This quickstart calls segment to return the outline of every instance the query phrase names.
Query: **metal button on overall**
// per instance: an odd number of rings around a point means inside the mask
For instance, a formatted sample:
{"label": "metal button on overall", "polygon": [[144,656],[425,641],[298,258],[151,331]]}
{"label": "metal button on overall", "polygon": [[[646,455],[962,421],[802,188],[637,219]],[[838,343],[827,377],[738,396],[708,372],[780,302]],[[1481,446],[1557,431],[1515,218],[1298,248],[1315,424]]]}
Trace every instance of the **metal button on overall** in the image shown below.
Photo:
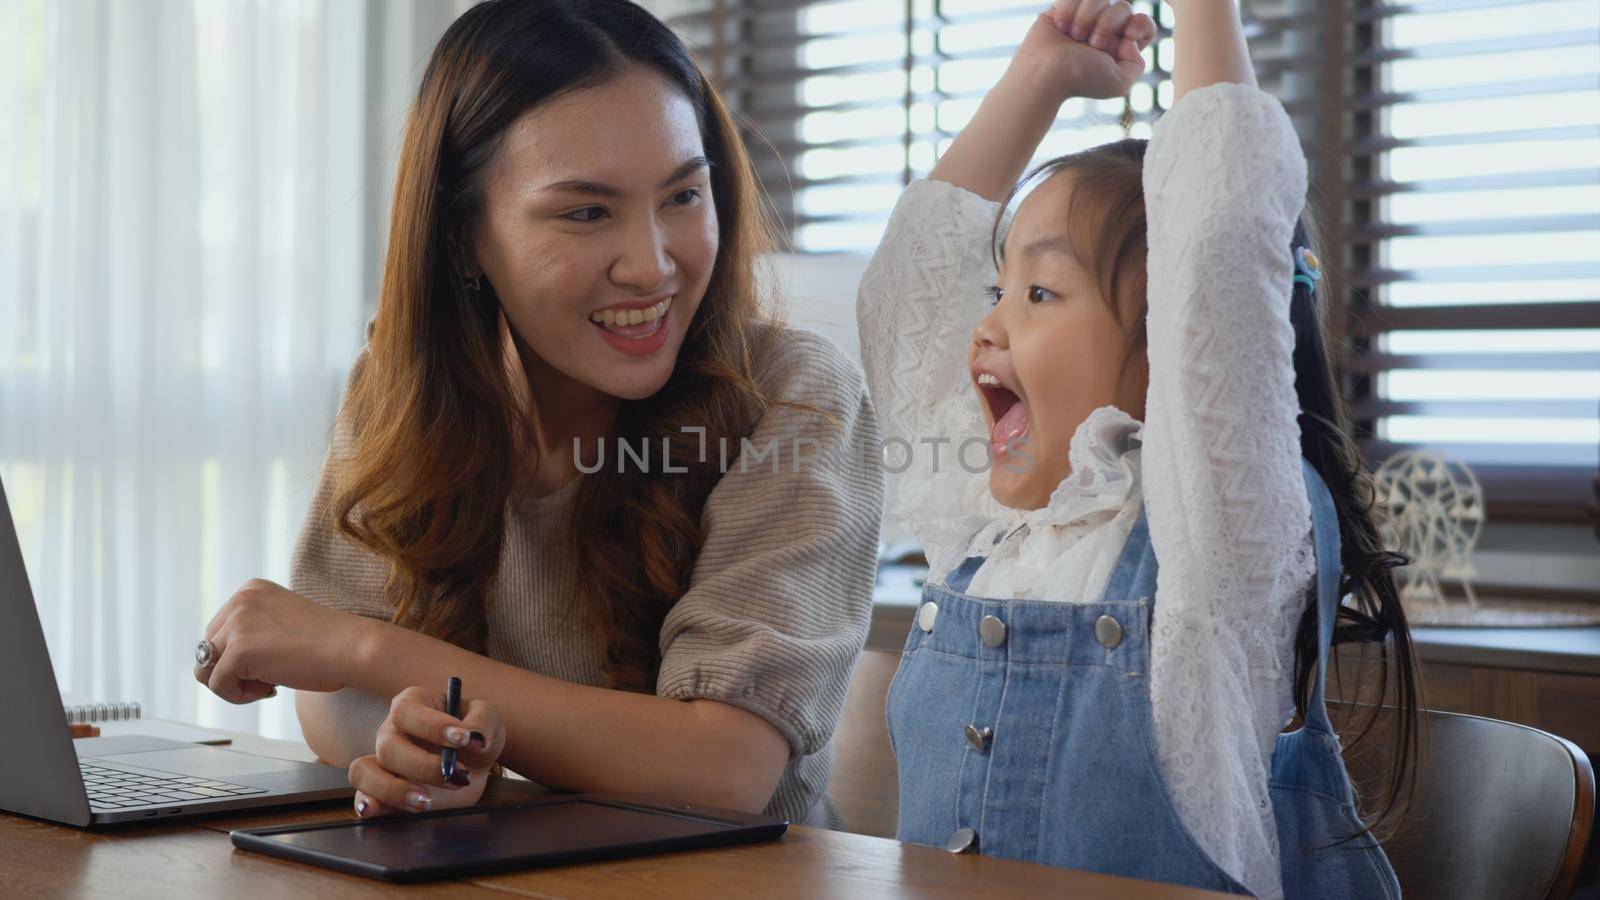
{"label": "metal button on overall", "polygon": [[954,832],[947,843],[947,849],[952,853],[965,853],[975,851],[977,846],[977,834],[971,827],[961,827]]}
{"label": "metal button on overall", "polygon": [[984,644],[991,648],[997,648],[1005,643],[1007,634],[1006,625],[998,617],[991,615],[985,615],[980,623],[980,636]]}
{"label": "metal button on overall", "polygon": [[918,609],[917,620],[918,625],[925,633],[933,630],[938,611],[938,605],[932,601],[927,601]]}
{"label": "metal button on overall", "polygon": [[1123,628],[1115,618],[1109,615],[1102,615],[1095,621],[1095,637],[1104,646],[1108,648],[1114,648],[1119,645],[1123,637]]}
{"label": "metal button on overall", "polygon": [[992,741],[993,735],[993,729],[987,726],[979,727],[972,724],[967,724],[964,729],[966,736],[970,743],[980,751],[987,751]]}

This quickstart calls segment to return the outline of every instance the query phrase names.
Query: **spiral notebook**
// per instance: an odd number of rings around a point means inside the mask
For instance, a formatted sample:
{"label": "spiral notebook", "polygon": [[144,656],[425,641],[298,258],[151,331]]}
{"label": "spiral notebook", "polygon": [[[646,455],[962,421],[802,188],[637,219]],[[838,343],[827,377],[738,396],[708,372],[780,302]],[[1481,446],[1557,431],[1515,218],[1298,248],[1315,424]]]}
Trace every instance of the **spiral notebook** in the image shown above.
{"label": "spiral notebook", "polygon": [[64,702],[64,710],[69,724],[94,724],[99,727],[101,736],[137,735],[161,738],[177,741],[217,746],[231,744],[232,740],[227,735],[190,725],[159,719],[141,718],[142,710],[138,702],[120,702],[69,704]]}

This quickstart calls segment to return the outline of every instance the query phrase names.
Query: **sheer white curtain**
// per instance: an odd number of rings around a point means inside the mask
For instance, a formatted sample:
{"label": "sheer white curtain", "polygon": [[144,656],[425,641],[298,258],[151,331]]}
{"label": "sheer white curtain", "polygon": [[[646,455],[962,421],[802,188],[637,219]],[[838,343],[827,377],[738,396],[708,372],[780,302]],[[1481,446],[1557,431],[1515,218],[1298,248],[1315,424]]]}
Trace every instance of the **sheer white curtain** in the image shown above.
{"label": "sheer white curtain", "polygon": [[463,3],[290,0],[0,1],[0,463],[60,684],[76,700],[139,700],[149,714],[280,735],[297,734],[288,696],[238,709],[216,700],[191,680],[192,650],[212,612],[248,577],[286,579],[291,546],[317,472],[338,394],[373,302],[396,134],[429,47]]}

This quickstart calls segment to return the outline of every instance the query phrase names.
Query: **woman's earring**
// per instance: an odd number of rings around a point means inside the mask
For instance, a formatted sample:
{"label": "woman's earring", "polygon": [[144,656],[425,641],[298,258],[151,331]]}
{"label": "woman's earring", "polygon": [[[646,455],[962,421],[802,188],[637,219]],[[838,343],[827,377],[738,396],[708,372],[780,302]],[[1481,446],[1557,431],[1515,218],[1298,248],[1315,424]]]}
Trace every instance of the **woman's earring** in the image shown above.
{"label": "woman's earring", "polygon": [[470,277],[463,279],[463,286],[467,291],[475,293],[482,293],[484,289],[483,273],[480,271],[473,273]]}

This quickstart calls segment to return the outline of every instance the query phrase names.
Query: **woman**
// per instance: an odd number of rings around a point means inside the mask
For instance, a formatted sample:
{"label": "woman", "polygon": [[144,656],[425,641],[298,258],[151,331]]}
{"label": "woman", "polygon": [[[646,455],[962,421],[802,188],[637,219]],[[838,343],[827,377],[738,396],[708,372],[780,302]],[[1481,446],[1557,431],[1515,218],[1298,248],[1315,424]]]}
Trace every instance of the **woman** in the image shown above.
{"label": "woman", "polygon": [[[292,589],[250,582],[210,622],[197,676],[226,700],[249,703],[283,684],[294,688],[305,739],[323,759],[349,765],[359,815],[474,804],[496,761],[552,789],[637,793],[824,824],[832,729],[867,628],[882,493],[876,425],[858,369],[822,339],[781,328],[762,312],[752,270],[767,237],[752,169],[729,113],[675,35],[627,0],[489,0],[459,17],[434,50],[404,136],[380,306],[349,384],[325,470],[294,558]],[[442,713],[441,692],[449,675],[461,676],[468,699],[458,720]],[[437,752],[446,745],[461,749],[455,780],[442,779]]]}

